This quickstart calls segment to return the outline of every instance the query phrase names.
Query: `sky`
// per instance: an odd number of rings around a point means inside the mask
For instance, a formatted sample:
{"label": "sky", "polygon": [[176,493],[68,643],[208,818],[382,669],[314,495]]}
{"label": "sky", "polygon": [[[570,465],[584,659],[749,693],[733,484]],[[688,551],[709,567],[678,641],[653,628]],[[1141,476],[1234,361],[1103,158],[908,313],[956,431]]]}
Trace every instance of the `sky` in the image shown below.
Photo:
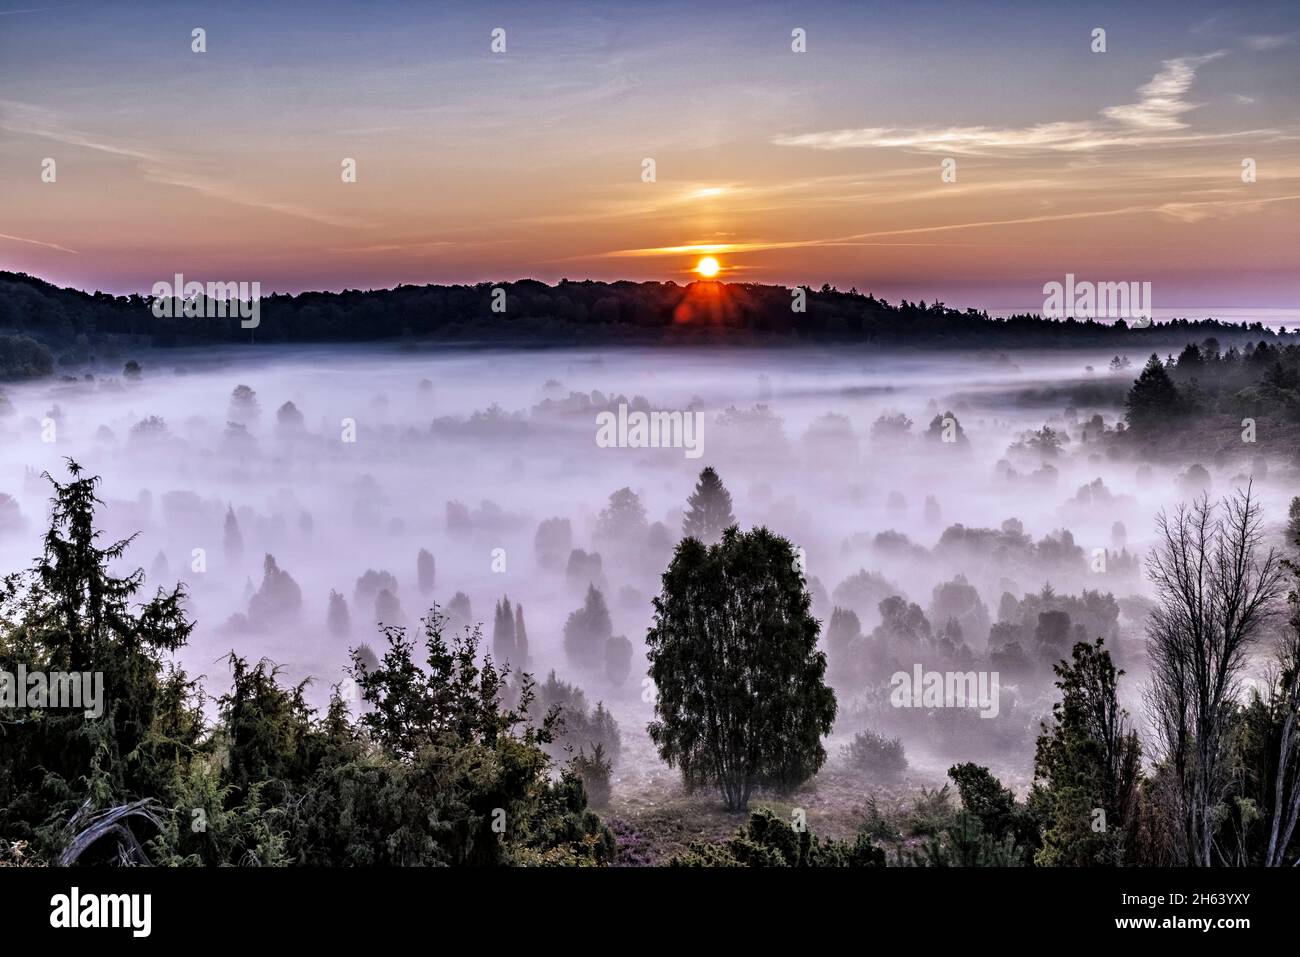
{"label": "sky", "polygon": [[[746,3],[167,3],[0,0],[0,267],[82,289],[146,293],[161,279],[261,282],[263,292],[381,288],[403,283],[578,279],[692,281],[701,255],[717,258],[725,281],[850,286],[882,296],[994,309],[1041,309],[1044,283],[1065,279],[1151,282],[1155,311],[1300,309],[1300,4],[958,2]],[[206,52],[194,52],[193,30],[203,29]],[[504,30],[505,52],[492,51],[495,29]],[[355,160],[355,182],[344,182],[344,161]]]}

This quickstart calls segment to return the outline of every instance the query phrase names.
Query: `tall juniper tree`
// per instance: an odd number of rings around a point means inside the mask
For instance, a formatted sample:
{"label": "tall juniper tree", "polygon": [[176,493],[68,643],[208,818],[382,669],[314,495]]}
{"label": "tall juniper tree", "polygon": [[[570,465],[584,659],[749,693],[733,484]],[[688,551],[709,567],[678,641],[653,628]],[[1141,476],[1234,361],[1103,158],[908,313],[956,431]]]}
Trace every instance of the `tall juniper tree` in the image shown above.
{"label": "tall juniper tree", "polygon": [[428,550],[421,548],[417,556],[417,574],[418,588],[421,594],[430,594],[434,591],[436,572],[436,565],[434,557]]}
{"label": "tall juniper tree", "polygon": [[517,665],[516,619],[510,600],[506,595],[502,601],[496,602],[492,643],[492,651],[495,660],[500,667],[508,664]]}
{"label": "tall juniper tree", "polygon": [[522,603],[517,603],[515,607],[515,666],[517,670],[526,669],[529,665],[528,643]]}
{"label": "tall juniper tree", "polygon": [[1141,746],[1126,711],[1118,704],[1118,681],[1124,672],[1115,668],[1101,638],[1095,644],[1075,643],[1071,661],[1061,661],[1053,667],[1062,696],[1036,743],[1035,780],[1031,800],[1046,824],[1036,863],[1049,866],[1124,865],[1127,861],[1133,834],[1138,785],[1141,774]]}
{"label": "tall juniper tree", "polygon": [[232,506],[228,506],[224,522],[223,550],[227,561],[234,565],[243,558],[244,546],[242,534]]}
{"label": "tall juniper tree", "polygon": [[826,760],[821,738],[830,732],[837,708],[834,693],[825,683],[826,657],[817,647],[819,624],[811,613],[811,600],[790,542],[762,527],[743,534],[733,526],[725,531],[721,543],[707,546],[691,536],[681,541],[662,580],[662,594],[655,599],[655,620],[646,637],[651,677],[657,689],[656,719],[648,729],[663,758],[680,769],[687,787],[719,787],[730,810],[744,810],[755,788],[765,786],[787,791],[811,777]]}
{"label": "tall juniper tree", "polygon": [[141,568],[118,578],[109,568],[125,557],[131,538],[100,547],[94,522],[98,476],[85,476],[76,461],[67,460],[71,480],[64,484],[44,473],[53,486],[50,519],[42,553],[29,572],[7,576],[0,591],[0,669],[13,674],[20,662],[29,671],[99,674],[102,714],[92,704],[74,709],[16,706],[6,715],[0,741],[0,834],[34,840],[39,826],[47,838],[85,802],[98,810],[153,792],[175,754],[191,745],[199,732],[188,711],[193,685],[179,669],[164,670],[163,656],[184,646],[194,626],[184,610],[184,587],[158,588],[152,598],[137,601],[146,579]]}

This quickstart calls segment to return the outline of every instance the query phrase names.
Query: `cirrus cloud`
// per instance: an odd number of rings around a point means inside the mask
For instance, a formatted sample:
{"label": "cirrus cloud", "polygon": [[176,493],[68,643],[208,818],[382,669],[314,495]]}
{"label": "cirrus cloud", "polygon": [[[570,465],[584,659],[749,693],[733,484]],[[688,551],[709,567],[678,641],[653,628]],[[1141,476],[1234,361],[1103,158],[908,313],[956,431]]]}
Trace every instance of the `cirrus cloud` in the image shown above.
{"label": "cirrus cloud", "polygon": [[1185,99],[1201,67],[1227,54],[1222,50],[1198,56],[1187,56],[1165,60],[1151,80],[1138,89],[1136,102],[1106,107],[1099,112],[1100,119],[1046,122],[1024,127],[960,126],[941,128],[906,128],[868,127],[779,136],[772,141],[777,145],[829,150],[865,148],[914,150],[920,152],[975,155],[999,153],[1028,154],[1051,151],[1081,153],[1111,148],[1137,148],[1210,142],[1244,136],[1274,135],[1276,130],[1257,130],[1210,134],[1188,133],[1184,115],[1201,105]]}

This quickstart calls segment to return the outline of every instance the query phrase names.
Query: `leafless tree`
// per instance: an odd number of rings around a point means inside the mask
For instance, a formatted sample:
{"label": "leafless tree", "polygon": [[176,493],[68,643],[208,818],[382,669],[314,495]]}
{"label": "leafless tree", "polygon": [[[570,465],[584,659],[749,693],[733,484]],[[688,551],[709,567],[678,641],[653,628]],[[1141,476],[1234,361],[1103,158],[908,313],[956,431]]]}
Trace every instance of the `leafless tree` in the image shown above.
{"label": "leafless tree", "polygon": [[[1290,626],[1278,639],[1277,658],[1269,683],[1270,692],[1265,704],[1281,723],[1275,774],[1273,800],[1269,803],[1268,841],[1263,862],[1264,866],[1274,867],[1283,865],[1286,850],[1290,846],[1300,815],[1300,727],[1296,727],[1300,720],[1300,589],[1293,588],[1288,597],[1291,609]],[[1295,585],[1300,586],[1300,564],[1287,559],[1284,564],[1291,574]]]}
{"label": "leafless tree", "polygon": [[1145,695],[1160,754],[1171,767],[1173,809],[1178,821],[1178,863],[1209,867],[1212,862],[1215,806],[1223,799],[1228,785],[1227,736],[1237,704],[1247,653],[1274,611],[1283,587],[1282,566],[1274,549],[1263,550],[1260,508],[1249,487],[1215,505],[1205,495],[1169,515],[1162,511],[1156,520],[1160,539],[1147,561],[1148,574],[1160,595],[1146,626],[1152,679]]}

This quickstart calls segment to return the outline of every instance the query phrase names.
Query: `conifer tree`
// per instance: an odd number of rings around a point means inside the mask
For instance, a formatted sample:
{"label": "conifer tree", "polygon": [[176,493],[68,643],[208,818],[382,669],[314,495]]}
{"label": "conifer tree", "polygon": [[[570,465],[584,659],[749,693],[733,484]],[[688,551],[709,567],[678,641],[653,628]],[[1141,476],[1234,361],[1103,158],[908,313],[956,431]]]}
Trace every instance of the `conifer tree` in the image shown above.
{"label": "conifer tree", "polygon": [[347,637],[351,630],[350,616],[347,604],[343,595],[335,590],[330,591],[327,618],[327,626],[331,635],[338,638]]}
{"label": "conifer tree", "polygon": [[606,643],[612,635],[612,621],[602,592],[593,585],[589,585],[583,607],[570,614],[564,628],[564,650],[571,662],[580,667],[593,670],[603,667]]}
{"label": "conifer tree", "polygon": [[683,522],[683,536],[694,537],[708,545],[720,540],[723,531],[736,523],[732,508],[732,498],[714,469],[708,466],[701,472],[694,491],[688,500],[689,509]]}
{"label": "conifer tree", "polygon": [[62,484],[44,472],[53,487],[50,521],[42,553],[28,572],[8,576],[0,593],[0,670],[13,676],[20,664],[31,674],[57,672],[98,674],[99,700],[83,700],[84,707],[30,707],[25,699],[4,710],[0,747],[0,834],[55,852],[61,829],[86,801],[100,809],[154,793],[170,777],[173,760],[193,745],[200,730],[189,709],[194,686],[180,669],[164,669],[163,655],[174,653],[186,643],[194,626],[184,610],[184,587],[157,588],[153,596],[141,601],[146,576],[141,568],[118,578],[110,569],[125,557],[130,538],[99,548],[94,521],[98,477],[85,476],[76,461],[67,460],[71,481]]}
{"label": "conifer tree", "polygon": [[517,649],[515,629],[515,615],[508,597],[504,596],[502,600],[496,603],[495,610],[492,644],[494,663],[499,669],[509,664],[517,666]]}
{"label": "conifer tree", "polygon": [[525,669],[529,666],[528,644],[522,604],[518,603],[515,609],[515,627],[516,667],[517,671]]}
{"label": "conifer tree", "polygon": [[436,567],[434,556],[427,549],[420,549],[417,558],[417,574],[418,588],[421,594],[429,594],[434,591]]}
{"label": "conifer tree", "polygon": [[821,738],[830,732],[837,708],[834,693],[825,683],[826,657],[817,649],[819,624],[811,613],[811,600],[789,541],[761,527],[745,534],[728,527],[720,544],[706,546],[693,537],[682,540],[662,581],[662,594],[655,599],[655,621],[647,636],[650,675],[658,692],[650,734],[665,761],[680,768],[687,786],[716,786],[723,792],[729,811],[745,810],[754,788],[765,785],[788,791],[813,775],[826,760]]}
{"label": "conifer tree", "polygon": [[238,563],[243,558],[244,546],[242,534],[232,507],[228,505],[228,510],[225,518],[224,531],[224,553],[227,561],[233,564]]}
{"label": "conifer tree", "polygon": [[1153,353],[1126,397],[1126,416],[1129,427],[1141,433],[1150,433],[1169,426],[1170,422],[1179,415],[1182,405],[1179,390],[1170,377],[1166,368],[1157,355]]}

